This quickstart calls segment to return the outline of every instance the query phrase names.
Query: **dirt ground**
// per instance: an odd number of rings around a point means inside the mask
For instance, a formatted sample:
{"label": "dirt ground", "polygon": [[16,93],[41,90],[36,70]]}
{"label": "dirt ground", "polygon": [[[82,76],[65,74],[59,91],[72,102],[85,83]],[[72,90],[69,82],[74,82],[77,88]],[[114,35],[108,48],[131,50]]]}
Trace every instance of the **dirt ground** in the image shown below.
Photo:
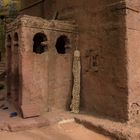
{"label": "dirt ground", "polygon": [[92,131],[88,129],[87,129],[81,125],[73,122],[69,122],[71,123],[57,124],[56,124],[52,126],[35,129],[31,130],[16,132],[0,132],[0,140],[111,140],[111,139],[107,137]]}
{"label": "dirt ground", "polygon": [[[1,131],[0,134],[0,140],[111,140],[111,139],[103,135],[97,133],[86,128],[82,125],[78,124],[74,122],[70,122],[68,123],[59,123],[45,127],[40,128],[36,128],[29,130],[24,131],[12,132]],[[5,100],[3,98],[5,95],[5,89],[0,91],[0,98],[3,100],[0,100],[0,104],[2,107],[3,103],[5,106],[9,106],[7,110],[2,110],[0,107],[0,121],[2,124],[2,122],[10,119],[11,120],[13,118],[9,118],[9,113],[15,111],[7,104],[5,104]],[[5,83],[2,81],[0,81],[1,85]],[[15,119],[17,119],[16,117]]]}

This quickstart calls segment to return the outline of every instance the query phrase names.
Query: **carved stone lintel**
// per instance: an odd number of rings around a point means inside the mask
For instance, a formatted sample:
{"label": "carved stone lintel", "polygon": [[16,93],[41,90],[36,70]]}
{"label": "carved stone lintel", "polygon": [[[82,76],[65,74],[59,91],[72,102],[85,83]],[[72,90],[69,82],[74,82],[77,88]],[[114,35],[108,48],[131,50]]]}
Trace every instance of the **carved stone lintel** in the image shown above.
{"label": "carved stone lintel", "polygon": [[21,15],[19,16],[12,22],[6,25],[7,31],[8,32],[14,29],[19,28],[19,26],[31,28],[35,28],[56,31],[62,30],[61,31],[71,32],[75,33],[76,31],[76,26],[75,24],[71,24],[71,22],[62,21],[56,20],[46,20],[40,17],[29,16],[27,15],[23,15],[21,16]]}

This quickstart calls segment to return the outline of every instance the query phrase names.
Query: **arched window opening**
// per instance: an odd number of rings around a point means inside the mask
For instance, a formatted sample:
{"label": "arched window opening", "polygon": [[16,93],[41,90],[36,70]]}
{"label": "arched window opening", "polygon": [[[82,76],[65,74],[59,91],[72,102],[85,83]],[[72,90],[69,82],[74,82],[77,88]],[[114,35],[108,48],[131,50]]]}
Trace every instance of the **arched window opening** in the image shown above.
{"label": "arched window opening", "polygon": [[18,34],[16,32],[14,35],[14,41],[18,42]]}
{"label": "arched window opening", "polygon": [[38,33],[34,36],[33,41],[34,41],[33,48],[33,52],[39,54],[43,53],[44,52],[45,52],[46,47],[47,49],[47,45],[46,41],[47,43],[47,38],[45,34],[41,33]]}
{"label": "arched window opening", "polygon": [[65,54],[67,49],[69,49],[70,44],[69,46],[70,43],[69,38],[68,40],[67,36],[63,35],[61,36],[57,39],[56,46],[57,52],[60,54]]}

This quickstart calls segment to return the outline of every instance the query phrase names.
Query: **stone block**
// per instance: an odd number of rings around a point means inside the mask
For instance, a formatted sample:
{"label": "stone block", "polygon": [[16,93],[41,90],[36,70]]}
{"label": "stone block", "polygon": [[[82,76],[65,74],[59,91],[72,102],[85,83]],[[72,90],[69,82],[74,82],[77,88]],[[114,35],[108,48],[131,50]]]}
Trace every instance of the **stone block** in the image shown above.
{"label": "stone block", "polygon": [[23,117],[23,118],[27,118],[40,116],[40,110],[38,105],[36,104],[29,104],[27,105],[22,105],[21,108],[22,113]]}

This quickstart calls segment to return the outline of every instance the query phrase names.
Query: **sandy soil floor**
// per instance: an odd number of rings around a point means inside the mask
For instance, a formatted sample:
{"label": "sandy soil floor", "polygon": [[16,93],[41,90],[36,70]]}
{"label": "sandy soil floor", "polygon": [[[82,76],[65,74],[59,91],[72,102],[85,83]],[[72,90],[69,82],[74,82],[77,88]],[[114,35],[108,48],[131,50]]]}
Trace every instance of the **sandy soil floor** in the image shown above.
{"label": "sandy soil floor", "polygon": [[85,128],[83,126],[73,122],[69,122],[71,123],[57,124],[52,126],[36,129],[24,131],[18,132],[0,132],[0,140],[111,140],[111,139],[102,135]]}

